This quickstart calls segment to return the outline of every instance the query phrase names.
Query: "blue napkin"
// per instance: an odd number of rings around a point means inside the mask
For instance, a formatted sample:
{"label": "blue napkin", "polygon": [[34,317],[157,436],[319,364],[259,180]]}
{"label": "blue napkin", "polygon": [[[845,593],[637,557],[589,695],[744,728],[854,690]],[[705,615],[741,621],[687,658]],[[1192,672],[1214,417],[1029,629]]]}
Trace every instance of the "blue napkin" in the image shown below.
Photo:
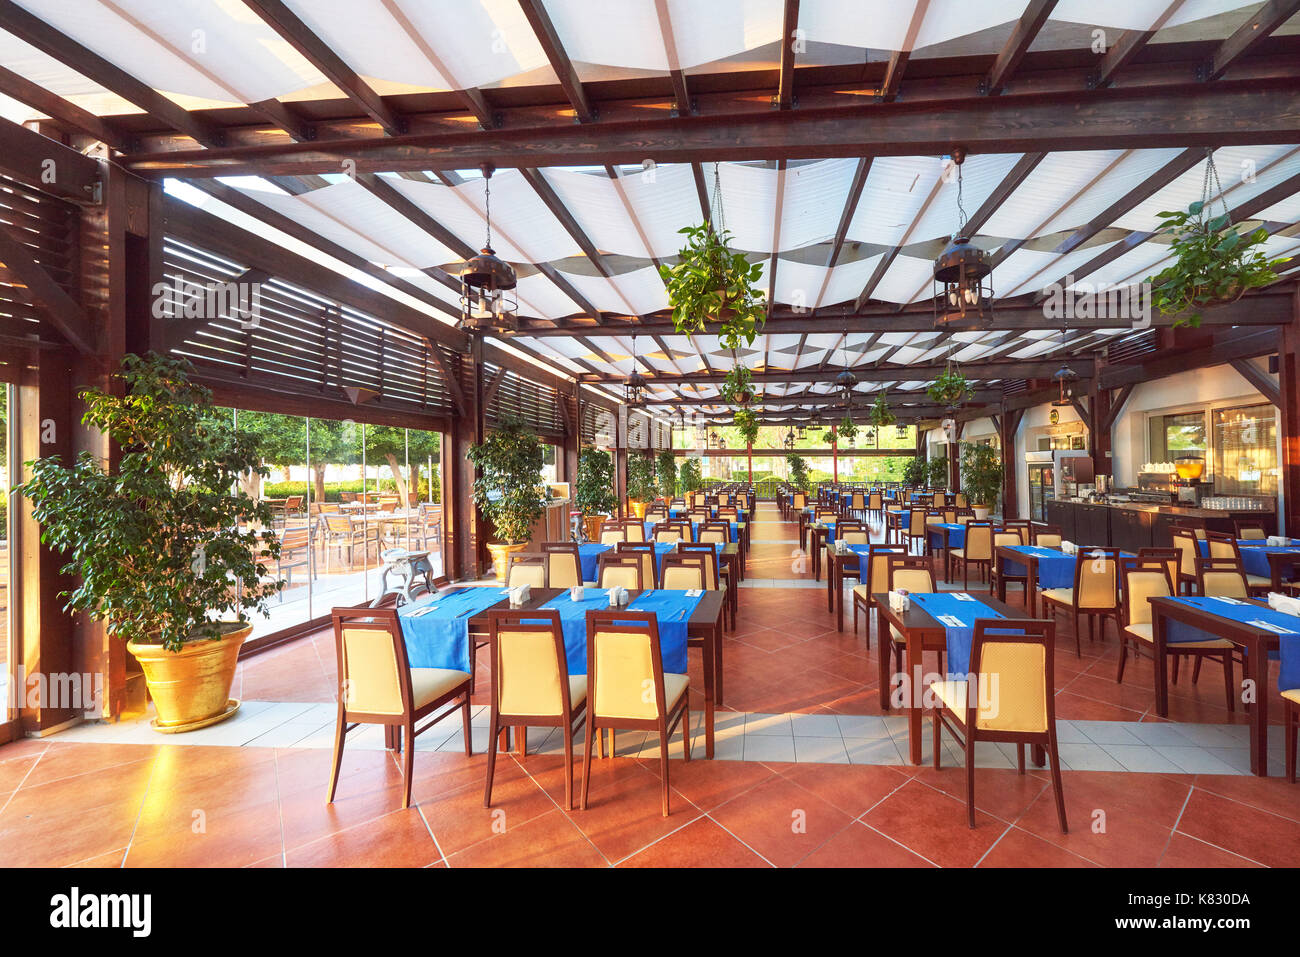
{"label": "blue napkin", "polygon": [[406,646],[409,666],[413,668],[439,668],[469,672],[470,665],[469,619],[493,606],[508,600],[508,590],[498,587],[469,587],[458,593],[409,604],[398,609],[398,616]]}

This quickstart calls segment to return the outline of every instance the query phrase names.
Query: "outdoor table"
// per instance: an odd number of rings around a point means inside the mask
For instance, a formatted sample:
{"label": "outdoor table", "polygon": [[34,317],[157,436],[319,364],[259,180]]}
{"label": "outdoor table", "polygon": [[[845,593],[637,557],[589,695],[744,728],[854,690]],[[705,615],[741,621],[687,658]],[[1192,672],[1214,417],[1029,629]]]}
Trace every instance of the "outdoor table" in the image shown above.
{"label": "outdoor table", "polygon": [[995,559],[999,564],[999,579],[998,599],[1006,601],[1006,576],[1025,576],[1028,583],[1025,589],[1027,606],[1031,615],[1036,614],[1037,598],[1037,589],[1060,588],[1073,588],[1077,558],[1059,550],[1040,546],[1018,546],[998,545],[995,549]]}
{"label": "outdoor table", "polygon": [[900,542],[907,526],[908,518],[908,510],[902,509],[890,509],[885,510],[886,541],[892,543]]}
{"label": "outdoor table", "polygon": [[[399,608],[398,614],[412,667],[442,667],[468,671],[472,642],[485,640],[487,635],[487,612],[494,608],[509,609],[508,589],[491,586],[452,590]],[[704,680],[706,758],[714,757],[715,708],[722,704],[722,635],[724,594],[706,589],[684,619],[687,647],[701,648]],[[680,605],[654,598],[665,592],[652,590],[628,590],[630,604],[620,610],[638,611],[637,600],[643,595],[651,596],[646,610],[655,612],[660,624],[662,644],[665,630],[676,630],[676,622],[668,620],[680,613]],[[542,608],[557,598],[568,595],[569,589],[545,589],[533,588],[528,601],[519,607],[524,610]],[[588,588],[588,597],[597,593],[602,596],[602,603],[591,600],[591,608],[608,609],[607,592]],[[432,604],[438,605],[437,611],[420,614],[420,610]],[[583,666],[581,673],[585,674],[585,629],[584,625]],[[665,657],[665,669],[672,671]],[[566,618],[561,607],[561,623]],[[465,593],[488,593],[470,596]]]}
{"label": "outdoor table", "polygon": [[[1300,545],[1270,546],[1264,541],[1256,539],[1237,540],[1243,570],[1248,574],[1269,578],[1273,591],[1281,591],[1284,581],[1297,581],[1296,568],[1300,563]],[[1203,558],[1209,555],[1208,540],[1198,539],[1198,548]]]}
{"label": "outdoor table", "polygon": [[952,549],[963,548],[966,528],[965,524],[936,522],[927,524],[927,545],[931,551],[941,550],[943,555],[943,573],[942,580],[946,581],[950,580],[950,553]]}
{"label": "outdoor table", "polygon": [[1259,776],[1267,776],[1268,686],[1268,660],[1279,652],[1281,640],[1300,641],[1300,618],[1276,611],[1259,601],[1196,596],[1192,597],[1158,597],[1150,599],[1152,609],[1156,712],[1161,717],[1168,716],[1168,679],[1165,659],[1169,646],[1184,641],[1201,641],[1209,637],[1226,639],[1242,649],[1245,661],[1245,677],[1255,687],[1255,701],[1249,709],[1251,722],[1250,771]]}
{"label": "outdoor table", "polygon": [[[904,708],[908,720],[910,763],[920,765],[922,758],[923,666],[922,651],[942,651],[946,653],[945,671],[949,674],[965,676],[968,671],[974,621],[981,618],[1024,619],[1031,617],[1021,610],[991,597],[977,597],[960,592],[912,593],[910,607],[904,613],[891,610],[887,591],[870,596],[877,612],[879,701],[883,711],[889,711],[891,689],[889,644],[891,623],[904,636],[906,666],[904,688]],[[1041,753],[1035,748],[1035,763],[1042,764]],[[941,616],[955,616],[948,624]]]}

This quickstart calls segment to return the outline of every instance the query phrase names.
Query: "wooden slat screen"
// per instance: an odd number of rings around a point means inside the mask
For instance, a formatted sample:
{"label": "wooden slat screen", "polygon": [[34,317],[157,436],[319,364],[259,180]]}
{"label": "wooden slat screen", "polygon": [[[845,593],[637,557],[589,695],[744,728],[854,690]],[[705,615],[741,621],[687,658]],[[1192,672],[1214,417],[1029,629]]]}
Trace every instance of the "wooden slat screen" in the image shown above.
{"label": "wooden slat screen", "polygon": [[[260,310],[255,325],[232,318],[217,318],[187,336],[172,352],[188,357],[200,371],[210,370],[219,375],[244,377],[251,383],[303,393],[337,395],[349,387],[375,392],[374,404],[444,416],[453,413],[454,408],[441,370],[424,339],[344,304],[334,302],[273,277],[260,284]],[[168,237],[164,245],[164,270],[169,285],[178,279],[202,287],[236,281],[247,267]]]}
{"label": "wooden slat screen", "polygon": [[[558,406],[558,396],[554,388],[532,381],[508,369],[484,412],[485,424],[490,426],[505,417],[511,416],[523,419],[540,435],[554,438],[564,436],[563,418]],[[491,381],[501,370],[492,363],[484,363],[484,381]]]}

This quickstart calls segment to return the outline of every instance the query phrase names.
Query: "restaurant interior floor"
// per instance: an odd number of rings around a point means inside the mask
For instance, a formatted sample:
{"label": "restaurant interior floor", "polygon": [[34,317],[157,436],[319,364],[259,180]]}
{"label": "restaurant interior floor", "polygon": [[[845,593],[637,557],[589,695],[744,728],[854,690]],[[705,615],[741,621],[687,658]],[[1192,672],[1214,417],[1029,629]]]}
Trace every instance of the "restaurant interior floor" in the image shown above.
{"label": "restaurant interior floor", "polygon": [[[589,811],[563,808],[563,766],[556,737],[541,730],[530,735],[531,754],[499,759],[493,811],[483,808],[485,698],[476,696],[474,757],[464,756],[458,721],[418,739],[412,809],[400,810],[400,770],[372,728],[351,734],[336,803],[324,804],[332,737],[335,670],[332,634],[322,632],[243,662],[234,691],[245,703],[237,718],[203,732],[163,739],[144,724],[90,725],[0,748],[0,858],[13,865],[605,865],[1234,866],[1300,864],[1300,792],[1279,779],[1249,776],[1243,712],[1227,713],[1216,665],[1208,665],[1197,686],[1184,674],[1171,689],[1169,721],[1154,716],[1151,662],[1130,665],[1122,685],[1114,683],[1117,643],[1112,630],[1076,655],[1070,623],[1058,624],[1056,698],[1070,833],[1059,833],[1046,771],[1017,774],[1011,750],[982,747],[976,762],[977,828],[967,829],[961,756],[946,740],[942,771],[930,769],[930,727],[925,723],[924,766],[906,763],[906,721],[882,714],[877,697],[875,636],[836,631],[824,588],[796,563],[797,528],[764,503],[756,516],[737,627],[724,646],[725,707],[718,713],[716,760],[681,762],[679,738],[671,744],[672,815],[659,813],[658,744],[641,734],[620,734],[617,758],[595,762]],[[1281,728],[1271,733],[1270,772],[1282,770]],[[696,709],[692,754],[702,758],[701,716]]]}

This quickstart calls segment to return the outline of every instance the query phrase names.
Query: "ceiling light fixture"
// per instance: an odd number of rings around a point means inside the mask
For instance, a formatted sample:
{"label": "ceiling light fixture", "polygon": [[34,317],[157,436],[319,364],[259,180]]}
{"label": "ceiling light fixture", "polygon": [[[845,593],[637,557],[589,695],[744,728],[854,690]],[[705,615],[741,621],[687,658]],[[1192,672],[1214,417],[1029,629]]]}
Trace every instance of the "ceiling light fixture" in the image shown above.
{"label": "ceiling light fixture", "polygon": [[486,241],[479,254],[469,259],[460,267],[462,316],[459,327],[464,331],[481,333],[485,332],[508,336],[518,332],[518,306],[514,291],[518,282],[514,269],[496,256],[491,244],[490,195],[490,180],[495,168],[491,163],[484,163],[481,168],[485,182],[485,207]]}
{"label": "ceiling light fixture", "polygon": [[952,161],[956,169],[958,228],[934,263],[933,274],[935,286],[934,297],[935,327],[942,330],[959,331],[986,329],[991,325],[993,296],[991,277],[992,267],[984,251],[975,246],[967,235],[967,216],[964,208],[962,166],[966,157],[965,147],[955,147],[952,153]]}

